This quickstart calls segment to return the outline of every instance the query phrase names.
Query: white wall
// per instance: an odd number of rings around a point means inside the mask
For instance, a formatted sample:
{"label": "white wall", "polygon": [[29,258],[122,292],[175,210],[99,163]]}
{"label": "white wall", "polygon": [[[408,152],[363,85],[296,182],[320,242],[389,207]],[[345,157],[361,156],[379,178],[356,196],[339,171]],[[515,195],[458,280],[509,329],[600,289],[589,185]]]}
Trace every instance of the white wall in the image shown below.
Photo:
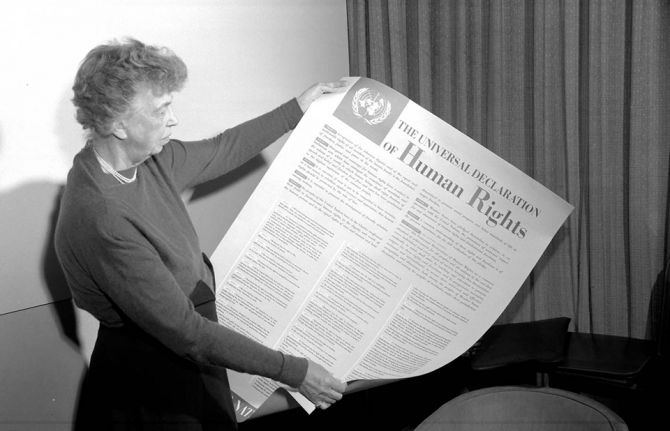
{"label": "white wall", "polygon": [[[0,122],[0,386],[0,429],[68,429],[79,376],[91,349],[97,325],[89,315],[74,310],[68,301],[52,302],[69,298],[53,254],[51,236],[57,200],[72,158],[83,144],[83,134],[74,120],[74,110],[70,102],[72,79],[82,58],[96,44],[127,35],[149,43],[170,46],[189,66],[189,79],[185,88],[175,99],[174,106],[180,123],[173,135],[184,140],[205,137],[266,111],[296,95],[315,81],[335,80],[348,73],[348,60],[345,0],[59,0],[23,0],[0,8],[0,44],[2,55]],[[205,252],[212,252],[281,146],[280,141],[246,167],[225,178],[197,189],[189,206]]]}
{"label": "white wall", "polygon": [[[39,278],[24,279],[21,274],[26,259],[40,250],[39,238],[44,237],[46,226],[40,225],[26,231],[31,214],[30,198],[18,191],[24,189],[41,195],[39,204],[52,205],[41,186],[63,184],[72,157],[83,144],[82,133],[74,119],[74,109],[70,103],[72,79],[80,61],[94,45],[127,34],[146,42],[170,46],[189,66],[189,82],[174,104],[181,124],[175,133],[184,140],[205,137],[272,108],[301,91],[315,80],[335,80],[348,72],[345,0],[318,1],[252,0],[137,0],[133,1],[73,0],[24,0],[13,6],[3,6],[0,16],[0,37],[3,53],[0,92],[3,102],[0,106],[0,200],[3,210],[3,239],[0,251],[0,279],[38,286]],[[0,282],[0,314],[48,302],[50,295],[40,289],[18,288]],[[220,238],[231,215],[227,215],[225,221],[213,232],[204,231],[203,246],[208,252]],[[229,197],[235,207],[249,187],[240,186]],[[205,218],[195,209],[197,223]]]}

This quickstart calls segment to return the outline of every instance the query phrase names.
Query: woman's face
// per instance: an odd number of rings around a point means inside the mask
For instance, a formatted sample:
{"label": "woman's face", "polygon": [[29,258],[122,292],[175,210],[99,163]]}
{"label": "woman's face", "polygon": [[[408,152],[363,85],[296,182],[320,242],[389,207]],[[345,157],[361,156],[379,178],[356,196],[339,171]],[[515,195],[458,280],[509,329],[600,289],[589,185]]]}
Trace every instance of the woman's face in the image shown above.
{"label": "woman's face", "polygon": [[156,96],[151,89],[145,89],[137,93],[132,103],[129,111],[124,117],[122,121],[126,135],[124,142],[126,151],[132,164],[138,164],[155,154],[160,152],[171,136],[171,129],[179,123],[172,109],[173,92]]}

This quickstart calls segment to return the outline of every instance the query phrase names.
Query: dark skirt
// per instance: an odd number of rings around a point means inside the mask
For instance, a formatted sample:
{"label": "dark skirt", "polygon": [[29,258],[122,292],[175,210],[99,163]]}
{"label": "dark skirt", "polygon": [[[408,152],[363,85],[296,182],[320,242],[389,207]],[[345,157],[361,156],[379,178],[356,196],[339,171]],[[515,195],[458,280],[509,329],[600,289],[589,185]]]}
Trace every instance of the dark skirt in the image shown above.
{"label": "dark skirt", "polygon": [[178,356],[141,330],[127,326],[120,328],[107,328],[101,325],[89,368],[81,387],[75,425],[75,430],[187,430],[191,431],[220,430],[236,430],[237,426],[225,368],[201,366]]}
{"label": "dark skirt", "polygon": [[[177,355],[122,315],[126,323],[122,328],[110,328],[100,325],[89,368],[81,385],[75,421],[74,431],[124,431],[128,430],[165,431],[225,431],[238,429],[227,376],[226,368],[200,365]],[[197,313],[210,320],[217,321],[214,292],[203,281],[199,281],[189,297]],[[203,260],[213,274],[213,267],[204,253]]]}

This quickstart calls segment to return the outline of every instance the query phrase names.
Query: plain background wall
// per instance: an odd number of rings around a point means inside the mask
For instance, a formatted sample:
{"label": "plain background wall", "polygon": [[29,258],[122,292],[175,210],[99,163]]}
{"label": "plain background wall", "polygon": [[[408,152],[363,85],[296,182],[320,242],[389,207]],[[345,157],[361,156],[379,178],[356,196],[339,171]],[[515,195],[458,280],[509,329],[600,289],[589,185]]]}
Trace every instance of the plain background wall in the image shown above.
{"label": "plain background wall", "polygon": [[[82,131],[75,122],[70,89],[79,62],[93,46],[114,38],[130,35],[148,43],[168,46],[183,58],[189,68],[189,79],[184,90],[175,98],[174,107],[180,122],[173,135],[183,140],[206,137],[273,108],[296,95],[315,82],[335,80],[348,73],[347,34],[345,0],[108,0],[26,0],[3,6],[0,15],[0,44],[2,51],[0,122],[0,430],[69,430],[81,376],[91,351],[98,325],[90,315],[73,308],[54,254],[51,238],[59,194],[72,158],[84,143]],[[282,145],[282,139],[241,169],[193,191],[188,206],[205,252],[211,254]]]}

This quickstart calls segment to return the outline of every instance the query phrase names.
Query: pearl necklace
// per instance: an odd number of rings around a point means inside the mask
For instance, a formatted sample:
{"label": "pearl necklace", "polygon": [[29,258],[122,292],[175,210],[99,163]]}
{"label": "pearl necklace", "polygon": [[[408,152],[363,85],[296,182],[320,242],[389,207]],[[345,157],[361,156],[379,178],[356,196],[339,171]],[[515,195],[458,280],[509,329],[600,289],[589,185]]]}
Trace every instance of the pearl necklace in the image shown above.
{"label": "pearl necklace", "polygon": [[131,178],[129,178],[124,176],[117,171],[106,161],[102,157],[94,147],[93,149],[94,153],[101,167],[102,171],[113,176],[119,183],[123,184],[127,184],[135,181],[137,176],[137,168]]}

